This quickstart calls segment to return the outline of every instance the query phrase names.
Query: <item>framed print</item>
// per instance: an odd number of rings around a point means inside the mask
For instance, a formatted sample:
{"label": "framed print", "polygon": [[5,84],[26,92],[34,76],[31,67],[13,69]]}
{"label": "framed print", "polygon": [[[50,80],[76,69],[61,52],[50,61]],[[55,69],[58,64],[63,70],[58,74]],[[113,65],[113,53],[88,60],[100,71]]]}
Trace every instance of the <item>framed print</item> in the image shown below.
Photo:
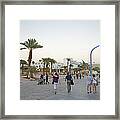
{"label": "framed print", "polygon": [[1,23],[1,118],[4,119],[74,119],[119,119],[119,71],[118,65],[119,49],[119,1],[103,1],[14,1],[6,1],[2,2]]}

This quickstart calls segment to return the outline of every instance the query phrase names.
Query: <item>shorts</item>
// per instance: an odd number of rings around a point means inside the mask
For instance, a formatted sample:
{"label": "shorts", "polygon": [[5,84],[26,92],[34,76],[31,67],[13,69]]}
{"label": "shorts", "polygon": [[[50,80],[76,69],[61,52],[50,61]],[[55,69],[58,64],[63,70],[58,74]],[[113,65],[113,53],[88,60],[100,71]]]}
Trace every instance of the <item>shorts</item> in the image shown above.
{"label": "shorts", "polygon": [[58,83],[54,82],[54,90],[58,89],[57,88]]}
{"label": "shorts", "polygon": [[96,86],[96,83],[93,83],[93,86]]}

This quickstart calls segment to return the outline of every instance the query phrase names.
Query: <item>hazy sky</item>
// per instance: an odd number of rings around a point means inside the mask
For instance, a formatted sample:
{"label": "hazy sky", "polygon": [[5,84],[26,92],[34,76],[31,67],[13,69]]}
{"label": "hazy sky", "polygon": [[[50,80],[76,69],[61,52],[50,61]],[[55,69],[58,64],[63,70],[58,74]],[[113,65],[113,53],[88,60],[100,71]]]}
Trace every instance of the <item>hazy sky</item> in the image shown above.
{"label": "hazy sky", "polygon": [[[35,38],[39,44],[40,44],[44,47],[42,48],[41,48],[33,50],[33,58],[32,60],[36,61],[36,62],[42,58],[47,57],[53,58],[59,62],[63,62],[63,59],[66,58],[73,58],[74,60],[81,61],[81,59],[86,60],[84,61],[89,62],[89,58],[90,50],[94,47],[99,44],[100,46],[100,21],[96,20],[22,20],[20,23],[20,42],[24,42],[25,41],[29,39],[27,38]],[[93,51],[93,62],[98,63],[100,63],[100,47]],[[22,59],[27,60],[28,56],[28,51],[27,49],[25,50],[21,50],[20,53],[20,59]],[[20,47],[22,47],[21,44]]]}

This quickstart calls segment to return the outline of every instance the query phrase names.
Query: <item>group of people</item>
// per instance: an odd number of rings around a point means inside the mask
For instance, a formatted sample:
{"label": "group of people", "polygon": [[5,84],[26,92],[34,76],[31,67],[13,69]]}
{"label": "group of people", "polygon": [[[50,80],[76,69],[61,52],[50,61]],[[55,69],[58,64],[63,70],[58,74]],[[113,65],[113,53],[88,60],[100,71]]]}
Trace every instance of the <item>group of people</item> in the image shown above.
{"label": "group of people", "polygon": [[38,85],[43,84],[49,84],[48,74],[47,73],[45,74],[41,74],[39,79],[38,80]]}
{"label": "group of people", "polygon": [[[67,88],[69,94],[71,90],[71,85],[74,85],[73,78],[72,80],[72,75],[68,72],[65,78],[65,81],[67,81]],[[59,74],[58,76],[57,71],[54,75],[53,73],[53,79],[52,83],[54,86],[54,92],[56,95],[57,91],[57,86],[59,82]]]}
{"label": "group of people", "polygon": [[[87,81],[87,92],[88,94],[94,92],[92,93],[96,93],[96,87],[98,84],[97,78],[96,80],[94,73],[91,80],[91,78],[92,77],[88,76]],[[71,91],[71,85],[74,85],[74,80],[73,82],[74,75],[73,78],[70,72],[69,71],[65,77],[65,79],[67,86],[67,92],[70,93]],[[52,73],[52,82],[55,95],[57,92],[57,87],[60,82],[59,79],[59,75],[56,71],[53,75]],[[47,73],[46,74],[42,74],[41,73],[40,78],[38,82],[38,85],[43,84],[49,84],[48,74]],[[78,76],[76,74],[76,76],[78,80]]]}
{"label": "group of people", "polygon": [[79,79],[80,77],[80,79],[85,76],[80,73],[76,73],[73,75],[74,79],[76,79],[74,78]]}
{"label": "group of people", "polygon": [[[52,82],[54,90],[55,95],[57,92],[57,87],[60,82],[59,79],[59,75],[56,71],[53,75],[52,73]],[[71,85],[75,84],[73,82],[72,75],[68,72],[65,78],[65,82],[67,79],[67,86],[68,94],[71,90]],[[40,75],[40,79],[38,81],[37,85],[44,84],[49,84],[48,74],[46,73],[47,74],[42,74]]]}
{"label": "group of people", "polygon": [[95,95],[96,91],[96,87],[98,84],[98,78],[95,77],[95,74],[93,74],[92,77],[89,77],[87,83],[88,81],[87,86],[87,93],[89,94],[90,93],[94,93]]}

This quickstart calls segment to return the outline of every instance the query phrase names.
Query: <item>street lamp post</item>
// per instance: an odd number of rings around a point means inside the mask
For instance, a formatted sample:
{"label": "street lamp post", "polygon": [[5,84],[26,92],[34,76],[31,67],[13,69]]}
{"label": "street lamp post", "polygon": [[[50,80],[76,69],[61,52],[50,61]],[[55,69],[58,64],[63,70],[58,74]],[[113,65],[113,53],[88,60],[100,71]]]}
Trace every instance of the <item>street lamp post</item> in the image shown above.
{"label": "street lamp post", "polygon": [[92,54],[93,50],[100,46],[101,45],[99,45],[95,47],[91,50],[90,55],[90,71],[91,81],[92,79]]}

